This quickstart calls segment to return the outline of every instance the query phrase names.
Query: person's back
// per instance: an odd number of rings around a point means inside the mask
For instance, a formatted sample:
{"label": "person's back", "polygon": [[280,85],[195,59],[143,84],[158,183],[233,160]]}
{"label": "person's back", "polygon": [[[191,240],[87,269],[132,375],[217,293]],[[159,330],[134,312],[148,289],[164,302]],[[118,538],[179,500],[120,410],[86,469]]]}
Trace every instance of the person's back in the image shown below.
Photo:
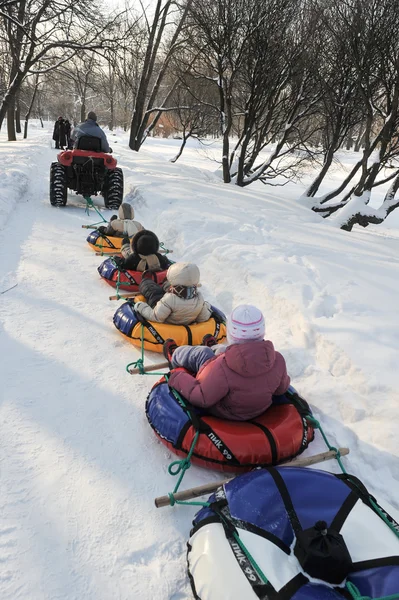
{"label": "person's back", "polygon": [[97,123],[97,115],[93,111],[89,111],[88,115],[86,120],[75,127],[72,133],[71,137],[74,141],[74,147],[77,148],[78,144],[80,138],[85,136],[97,138],[101,140],[101,151],[106,153],[110,152],[110,149],[105,133]]}
{"label": "person's back", "polygon": [[144,229],[143,225],[139,222],[134,220],[134,209],[132,205],[127,203],[122,203],[118,210],[118,218],[116,215],[112,217],[108,225],[98,227],[98,230],[106,235],[125,238],[126,236],[130,238]]}
{"label": "person's back", "polygon": [[[176,263],[169,267],[167,275],[167,282],[164,286],[167,290],[153,308],[150,300],[148,303],[140,302],[135,305],[135,309],[144,317],[148,320],[158,322],[162,322],[179,325],[187,325],[197,322],[202,322],[206,321],[211,317],[212,311],[210,306],[204,299],[202,295],[197,289],[199,285],[199,270],[196,265],[189,263]],[[150,286],[155,287],[152,282],[143,281],[140,285],[139,289],[145,296],[148,300],[148,293],[146,289]]]}
{"label": "person's back", "polygon": [[[264,340],[255,342],[251,341],[241,344],[233,344],[227,347],[226,351],[216,357],[214,366],[208,362],[209,370],[206,366],[197,374],[197,379],[205,388],[216,387],[221,390],[226,381],[225,394],[221,401],[210,407],[210,412],[216,416],[233,420],[249,420],[263,413],[272,404],[272,396],[282,394],[288,389],[290,379],[286,375],[285,361],[281,354],[276,352],[272,342]],[[211,399],[205,398],[205,405]]]}
{"label": "person's back", "polygon": [[144,272],[148,270],[154,272],[164,270],[171,265],[167,258],[159,253],[159,241],[155,233],[148,230],[142,229],[131,238],[130,243],[130,251],[128,254],[122,245],[122,249],[123,257],[118,257],[114,259],[119,268],[128,270]]}
{"label": "person's back", "polygon": [[283,356],[275,350],[272,342],[263,340],[265,329],[263,315],[257,308],[250,305],[241,305],[234,310],[227,323],[228,346],[224,352],[215,356],[209,348],[191,348],[184,346],[176,349],[173,354],[172,367],[182,366],[192,370],[193,363],[197,365],[197,372],[196,376],[183,372],[175,372],[170,376],[169,385],[178,391],[191,403],[206,410],[215,416],[232,420],[250,420],[265,412],[272,402],[272,396],[284,394],[288,389],[290,382]]}
{"label": "person's back", "polygon": [[62,148],[67,145],[66,142],[65,123],[64,119],[60,116],[55,123],[53,133],[52,139],[55,141],[55,145],[56,149]]}

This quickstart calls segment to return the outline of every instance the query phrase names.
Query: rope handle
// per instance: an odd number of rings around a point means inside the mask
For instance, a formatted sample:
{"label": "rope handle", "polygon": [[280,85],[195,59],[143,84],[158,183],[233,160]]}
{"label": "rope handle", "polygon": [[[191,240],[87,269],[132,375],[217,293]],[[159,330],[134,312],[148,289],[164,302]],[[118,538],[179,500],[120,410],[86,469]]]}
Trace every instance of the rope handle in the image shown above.
{"label": "rope handle", "polygon": [[86,206],[85,211],[88,216],[90,213],[90,208],[93,208],[101,218],[103,220],[101,221],[106,223],[107,221],[101,213],[94,204],[91,198],[92,197],[86,196],[84,198],[86,202]]}

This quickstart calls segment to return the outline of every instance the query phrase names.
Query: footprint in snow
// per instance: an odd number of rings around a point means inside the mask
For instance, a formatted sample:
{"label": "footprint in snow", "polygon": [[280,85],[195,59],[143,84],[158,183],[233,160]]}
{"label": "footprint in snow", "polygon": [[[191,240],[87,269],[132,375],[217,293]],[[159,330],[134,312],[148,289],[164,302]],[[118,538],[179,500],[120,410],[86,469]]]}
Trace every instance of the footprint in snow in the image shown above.
{"label": "footprint in snow", "polygon": [[337,304],[337,298],[331,295],[325,295],[315,299],[313,304],[314,314],[316,318],[323,318],[321,317],[329,318],[333,318],[339,311]]}

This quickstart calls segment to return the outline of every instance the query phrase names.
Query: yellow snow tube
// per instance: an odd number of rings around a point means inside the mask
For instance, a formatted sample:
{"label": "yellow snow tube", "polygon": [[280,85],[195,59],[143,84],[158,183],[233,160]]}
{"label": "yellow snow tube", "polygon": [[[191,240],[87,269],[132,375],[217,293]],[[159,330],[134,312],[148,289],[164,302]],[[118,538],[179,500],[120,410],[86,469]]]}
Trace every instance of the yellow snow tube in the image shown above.
{"label": "yellow snow tube", "polygon": [[114,254],[119,253],[122,245],[123,238],[119,237],[109,236],[102,234],[98,230],[94,230],[96,231],[91,232],[87,238],[87,241],[92,249],[97,252],[101,252],[105,254]]}
{"label": "yellow snow tube", "polygon": [[[203,338],[206,334],[210,334],[214,336],[218,343],[223,343],[226,338],[226,333],[225,316],[219,310],[212,307],[214,312],[212,317],[208,321],[189,325],[177,325],[153,322],[143,319],[136,314],[132,303],[126,302],[119,307],[114,316],[113,321],[116,328],[134,345],[140,348],[143,340],[144,349],[161,353],[163,349],[163,344],[166,339],[170,338],[174,339],[179,346],[184,345],[201,345]],[[137,300],[142,298],[136,297]]]}

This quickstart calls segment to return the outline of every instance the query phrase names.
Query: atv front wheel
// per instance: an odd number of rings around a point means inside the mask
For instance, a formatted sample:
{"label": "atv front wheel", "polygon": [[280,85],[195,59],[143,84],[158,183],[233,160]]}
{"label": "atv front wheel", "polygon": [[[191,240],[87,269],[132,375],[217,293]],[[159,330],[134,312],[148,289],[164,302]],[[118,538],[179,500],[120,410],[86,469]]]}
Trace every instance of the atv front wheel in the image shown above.
{"label": "atv front wheel", "polygon": [[67,175],[66,170],[64,166],[57,162],[52,162],[50,170],[50,201],[51,205],[56,206],[65,206],[67,202]]}
{"label": "atv front wheel", "polygon": [[121,204],[123,200],[123,187],[124,185],[123,172],[121,168],[115,168],[114,170],[110,170],[107,175],[103,186],[102,195],[103,193],[105,207],[108,209],[117,209]]}

